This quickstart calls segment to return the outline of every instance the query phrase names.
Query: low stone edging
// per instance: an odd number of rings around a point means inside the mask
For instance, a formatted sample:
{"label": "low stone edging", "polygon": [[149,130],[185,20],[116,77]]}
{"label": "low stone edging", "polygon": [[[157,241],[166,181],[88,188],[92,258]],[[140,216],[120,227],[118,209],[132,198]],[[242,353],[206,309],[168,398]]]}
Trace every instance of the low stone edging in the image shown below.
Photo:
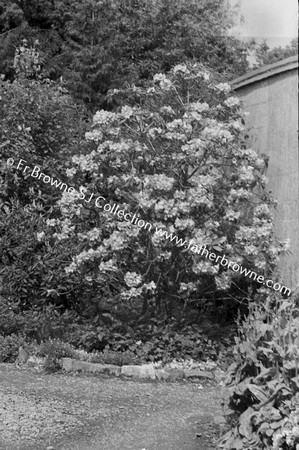
{"label": "low stone edging", "polygon": [[61,358],[61,368],[67,372],[72,372],[79,371],[93,373],[99,373],[117,376],[125,376],[140,379],[161,380],[176,381],[184,379],[203,378],[214,380],[213,373],[196,369],[177,369],[165,367],[166,368],[155,368],[154,364],[133,365],[115,366],[117,365],[93,363],[77,360],[70,358]]}

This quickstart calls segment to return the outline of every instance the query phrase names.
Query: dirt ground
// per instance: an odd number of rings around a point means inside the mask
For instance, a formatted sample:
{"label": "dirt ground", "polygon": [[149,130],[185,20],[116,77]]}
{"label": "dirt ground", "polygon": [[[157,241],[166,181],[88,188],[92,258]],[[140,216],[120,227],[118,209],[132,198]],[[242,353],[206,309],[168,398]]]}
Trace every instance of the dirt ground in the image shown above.
{"label": "dirt ground", "polygon": [[212,417],[221,415],[220,404],[220,388],[213,383],[183,382],[178,383],[164,382],[142,382],[113,378],[82,375],[50,374],[38,373],[30,369],[18,368],[11,364],[0,364],[0,450],[7,450],[211,450],[217,448],[212,444],[215,439],[215,430]]}

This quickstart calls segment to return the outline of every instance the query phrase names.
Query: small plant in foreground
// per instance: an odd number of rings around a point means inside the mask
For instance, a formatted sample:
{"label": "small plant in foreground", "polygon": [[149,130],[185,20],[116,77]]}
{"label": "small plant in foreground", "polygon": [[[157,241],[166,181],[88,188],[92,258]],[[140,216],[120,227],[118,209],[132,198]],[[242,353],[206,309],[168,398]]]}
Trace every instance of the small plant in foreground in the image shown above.
{"label": "small plant in foreground", "polygon": [[118,365],[118,366],[135,364],[134,365],[142,364],[145,361],[141,358],[140,358],[130,350],[120,351],[114,351],[107,348],[101,353],[91,354],[90,362],[96,363],[111,364]]}
{"label": "small plant in foreground", "polygon": [[38,356],[47,358],[45,360],[44,367],[45,371],[50,373],[58,371],[61,368],[59,360],[64,357],[76,357],[76,351],[72,345],[63,342],[58,339],[50,339],[41,343],[38,347],[36,354]]}
{"label": "small plant in foreground", "polygon": [[18,356],[19,351],[19,347],[22,346],[28,353],[32,353],[34,350],[34,345],[28,343],[24,337],[16,334],[12,334],[4,337],[0,334],[0,363],[2,362],[7,363],[11,363],[15,362]]}
{"label": "small plant in foreground", "polygon": [[53,357],[57,359],[59,359],[63,357],[74,357],[75,353],[75,349],[69,344],[61,341],[57,339],[51,339],[49,340],[41,343],[37,351],[37,356],[46,357]]}

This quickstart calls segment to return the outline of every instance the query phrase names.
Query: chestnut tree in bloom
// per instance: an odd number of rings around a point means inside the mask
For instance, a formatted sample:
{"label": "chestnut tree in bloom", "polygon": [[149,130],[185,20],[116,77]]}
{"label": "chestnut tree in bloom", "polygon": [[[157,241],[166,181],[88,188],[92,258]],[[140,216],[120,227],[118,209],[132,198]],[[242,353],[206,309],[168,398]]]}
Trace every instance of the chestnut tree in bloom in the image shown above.
{"label": "chestnut tree in bloom", "polygon": [[[91,131],[85,137],[91,144],[91,152],[73,157],[72,166],[67,169],[70,185],[77,188],[71,193],[64,193],[54,214],[56,219],[48,222],[47,236],[65,243],[65,251],[73,255],[65,269],[67,273],[78,274],[90,283],[90,297],[103,305],[111,304],[116,309],[123,307],[142,316],[147,313],[165,313],[169,317],[183,305],[227,298],[248,298],[251,290],[261,286],[252,279],[210,260],[196,251],[203,244],[208,250],[268,278],[272,278],[282,245],[274,240],[271,210],[272,202],[265,190],[265,161],[250,146],[244,125],[244,119],[239,100],[231,91],[231,87],[197,63],[176,65],[168,74],[156,74],[147,88],[132,87],[128,90],[111,92],[121,106],[116,112],[99,111],[95,114]],[[119,205],[119,209],[137,216],[145,222],[152,224],[152,229],[141,227],[103,209],[106,203]],[[164,229],[183,240],[194,243],[189,249],[155,233],[157,229]]]}

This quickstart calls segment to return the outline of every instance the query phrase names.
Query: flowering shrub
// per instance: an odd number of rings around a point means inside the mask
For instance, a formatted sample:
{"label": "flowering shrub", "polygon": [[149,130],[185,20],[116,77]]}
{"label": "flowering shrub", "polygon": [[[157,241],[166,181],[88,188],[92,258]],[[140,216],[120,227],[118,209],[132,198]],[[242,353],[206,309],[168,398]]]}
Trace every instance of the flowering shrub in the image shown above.
{"label": "flowering shrub", "polygon": [[299,302],[293,299],[284,300],[274,297],[250,304],[250,313],[241,326],[239,323],[239,337],[235,338],[234,357],[235,362],[230,366],[225,384],[225,404],[231,409],[230,420],[231,429],[219,441],[220,448],[230,450],[246,449],[255,450],[297,450],[299,446],[299,377],[298,373],[299,353]]}
{"label": "flowering shrub", "polygon": [[[55,210],[56,221],[45,226],[46,240],[65,242],[65,250],[71,261],[65,269],[68,274],[80,274],[90,283],[95,297],[116,311],[128,309],[139,317],[146,314],[163,312],[170,318],[177,308],[192,302],[200,303],[210,299],[228,297],[247,297],[249,289],[255,288],[254,280],[247,279],[196,254],[198,246],[203,244],[216,255],[225,255],[230,259],[263,275],[272,277],[281,247],[274,239],[271,210],[272,202],[265,190],[264,159],[249,146],[239,99],[231,93],[231,87],[196,63],[176,66],[167,75],[158,73],[146,88],[132,87],[125,91],[110,92],[123,106],[115,112],[101,110],[94,115],[92,129],[86,135],[92,150],[73,157],[73,167],[65,172],[76,189],[71,193],[64,193]],[[123,220],[103,210],[104,201],[118,204],[121,210],[136,216],[155,227],[169,230],[181,238],[194,241],[194,245],[187,251],[145,229]]]}

